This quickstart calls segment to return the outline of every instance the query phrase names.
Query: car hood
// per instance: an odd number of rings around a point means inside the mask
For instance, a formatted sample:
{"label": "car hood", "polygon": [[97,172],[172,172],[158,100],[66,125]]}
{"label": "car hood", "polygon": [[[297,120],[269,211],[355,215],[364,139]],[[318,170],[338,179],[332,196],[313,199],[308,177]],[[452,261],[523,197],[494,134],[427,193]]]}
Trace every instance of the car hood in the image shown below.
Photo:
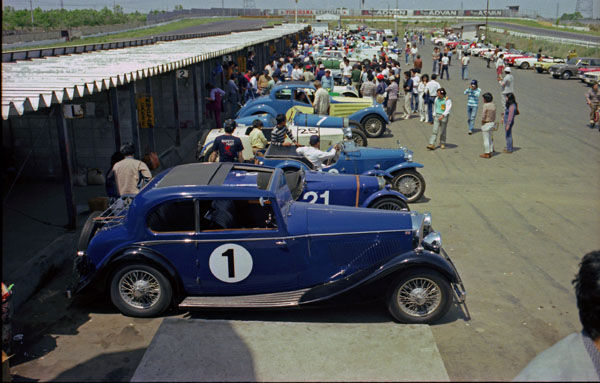
{"label": "car hood", "polygon": [[553,68],[559,69],[567,67],[568,65],[564,63],[558,63],[560,64],[555,64],[550,67]]}
{"label": "car hood", "polygon": [[[327,205],[317,205],[298,202],[294,204],[299,211],[303,209],[306,219],[305,226],[308,235],[331,234],[356,234],[369,232],[374,233],[399,232],[404,236],[408,230],[412,235],[412,221],[410,213],[377,209],[360,208],[343,206]],[[296,214],[293,210],[292,214]],[[375,236],[372,240],[376,240]]]}

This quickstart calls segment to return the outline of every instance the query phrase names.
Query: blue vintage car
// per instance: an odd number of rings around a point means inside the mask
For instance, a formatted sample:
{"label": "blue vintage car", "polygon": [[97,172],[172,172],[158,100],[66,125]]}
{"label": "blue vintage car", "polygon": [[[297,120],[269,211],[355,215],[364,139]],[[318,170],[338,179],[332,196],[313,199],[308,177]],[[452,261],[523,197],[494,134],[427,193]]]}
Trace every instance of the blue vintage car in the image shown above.
{"label": "blue vintage car", "polygon": [[[341,149],[331,161],[329,166],[325,167],[322,171],[335,173],[350,174],[384,175],[392,188],[406,197],[409,204],[418,201],[424,194],[426,185],[423,176],[415,169],[424,167],[419,163],[413,162],[413,152],[402,146],[396,149],[357,147],[352,140],[348,140],[340,143]],[[281,168],[285,170],[300,169],[313,170],[312,164],[301,155],[297,154],[294,147],[271,146],[260,160],[260,164]]]}
{"label": "blue vintage car", "polygon": [[[358,146],[367,146],[368,142],[367,138],[363,131],[361,125],[355,121],[351,121],[346,117],[325,116],[300,112],[296,112],[291,115],[288,121],[288,126],[296,126],[306,128],[313,134],[321,135],[320,128],[349,128],[353,139]],[[276,127],[276,120],[274,116],[265,113],[255,115],[237,118],[236,121],[238,127],[251,127],[254,120],[259,119],[264,125],[263,132],[265,136],[270,135],[271,128]]]}
{"label": "blue vintage car", "polygon": [[[120,200],[99,217],[88,220],[83,231],[75,263],[79,277],[75,292],[80,292],[88,286],[96,286],[108,292],[114,305],[125,315],[147,317],[159,315],[172,306],[184,309],[294,307],[303,307],[329,303],[337,299],[353,302],[357,296],[383,299],[395,320],[408,323],[432,323],[445,315],[454,300],[464,303],[465,291],[457,270],[441,246],[441,235],[432,230],[430,215],[424,214],[294,202],[282,170],[234,163],[194,163],[171,168],[158,175],[131,200]],[[243,185],[231,181],[239,171],[258,172],[257,182]]]}
{"label": "blue vintage car", "polygon": [[[293,199],[298,201],[328,205],[339,205],[372,208],[401,211],[409,211],[406,199],[402,194],[390,189],[383,176],[336,174],[313,171],[305,171],[303,168],[285,171],[285,178]],[[245,170],[232,170],[229,177],[225,180],[224,185],[239,185],[244,186],[261,185],[261,182],[266,182],[265,173]]]}
{"label": "blue vintage car", "polygon": [[[238,111],[236,118],[244,117],[266,113],[274,117],[279,114],[286,114],[289,119],[290,114],[299,111],[307,113],[313,113],[312,101],[316,89],[311,82],[297,81],[290,81],[275,85],[269,94],[249,101]],[[330,96],[330,107],[329,116],[346,117],[355,124],[358,123],[368,138],[381,137],[385,132],[389,120],[383,106],[369,98]],[[319,118],[326,118],[326,115]]]}

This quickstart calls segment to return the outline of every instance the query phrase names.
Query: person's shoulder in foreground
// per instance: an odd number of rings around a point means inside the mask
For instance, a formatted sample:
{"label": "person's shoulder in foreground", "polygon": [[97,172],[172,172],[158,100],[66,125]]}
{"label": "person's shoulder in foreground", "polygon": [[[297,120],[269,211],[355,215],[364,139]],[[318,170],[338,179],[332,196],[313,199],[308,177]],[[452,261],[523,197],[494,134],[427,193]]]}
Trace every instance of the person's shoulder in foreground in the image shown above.
{"label": "person's shoulder in foreground", "polygon": [[580,264],[580,269],[573,282],[575,290],[580,320],[584,330],[580,333],[571,334],[537,356],[515,377],[514,381],[600,381],[600,250],[596,250],[585,255]]}

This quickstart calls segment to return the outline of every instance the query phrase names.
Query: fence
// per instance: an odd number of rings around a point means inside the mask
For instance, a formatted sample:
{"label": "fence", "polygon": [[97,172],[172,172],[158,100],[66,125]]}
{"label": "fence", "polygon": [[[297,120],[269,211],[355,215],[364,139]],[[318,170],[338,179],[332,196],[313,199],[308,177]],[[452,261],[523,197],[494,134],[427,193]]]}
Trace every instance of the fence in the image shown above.
{"label": "fence", "polygon": [[600,42],[580,40],[575,39],[563,38],[548,36],[540,35],[536,35],[508,30],[508,31],[502,28],[498,28],[488,27],[490,31],[501,33],[506,33],[513,36],[526,38],[531,39],[535,39],[548,41],[557,43],[566,44],[571,44],[580,46],[591,47],[600,47]]}

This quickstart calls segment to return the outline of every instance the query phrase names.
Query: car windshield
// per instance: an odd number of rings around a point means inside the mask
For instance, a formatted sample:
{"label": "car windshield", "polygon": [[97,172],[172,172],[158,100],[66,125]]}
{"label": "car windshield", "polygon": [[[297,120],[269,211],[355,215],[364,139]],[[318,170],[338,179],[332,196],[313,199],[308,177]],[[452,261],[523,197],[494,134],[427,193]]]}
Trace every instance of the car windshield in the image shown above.
{"label": "car windshield", "polygon": [[568,60],[567,64],[570,65],[576,65],[578,63],[579,59],[575,58],[572,58]]}
{"label": "car windshield", "polygon": [[305,173],[303,169],[299,169],[295,170],[289,170],[285,171],[285,179],[293,199],[296,200],[302,195],[304,188]]}

